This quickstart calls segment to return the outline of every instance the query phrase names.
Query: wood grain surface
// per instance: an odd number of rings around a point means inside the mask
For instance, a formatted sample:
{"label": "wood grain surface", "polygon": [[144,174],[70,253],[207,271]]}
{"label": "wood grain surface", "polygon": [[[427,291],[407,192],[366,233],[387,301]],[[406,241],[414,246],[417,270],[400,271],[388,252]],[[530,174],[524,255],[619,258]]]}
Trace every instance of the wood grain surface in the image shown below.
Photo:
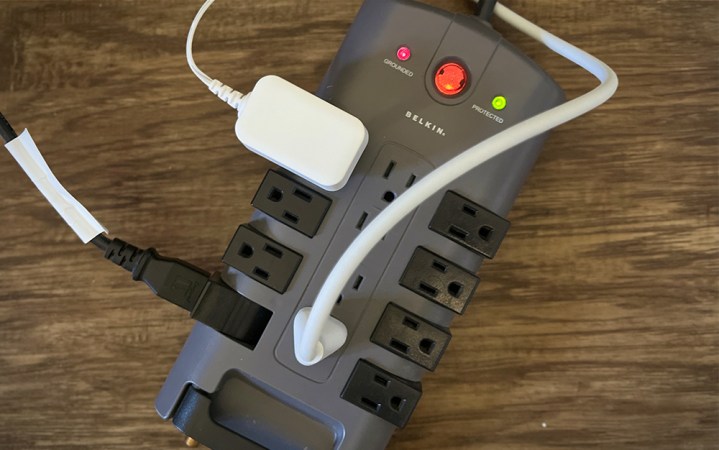
{"label": "wood grain surface", "polygon": [[[602,108],[555,131],[511,214],[513,226],[497,258],[482,269],[483,282],[467,314],[456,321],[454,337],[439,369],[425,379],[423,398],[409,426],[395,435],[390,449],[717,449],[719,442],[719,3],[714,0],[557,0],[549,1],[505,0],[510,7],[603,58],[619,72],[621,86],[615,98]],[[244,150],[235,140],[232,111],[211,96],[185,66],[184,38],[200,0],[1,0],[0,5],[0,109],[18,129],[29,128],[57,176],[114,234],[138,245],[152,246],[211,270],[221,269],[220,258],[236,226],[251,214],[250,199],[270,164]],[[180,449],[184,437],[154,414],[153,401],[191,326],[184,312],[155,299],[144,286],[132,283],[126,273],[103,261],[96,250],[83,247],[4,151],[0,153],[0,449]],[[314,91],[358,8],[360,0],[220,1],[209,11],[197,34],[196,59],[212,75],[245,92],[264,74],[275,73]],[[590,76],[499,23],[498,28],[536,59],[574,96],[594,86]],[[430,3],[464,13],[471,8],[462,0],[437,0]]]}

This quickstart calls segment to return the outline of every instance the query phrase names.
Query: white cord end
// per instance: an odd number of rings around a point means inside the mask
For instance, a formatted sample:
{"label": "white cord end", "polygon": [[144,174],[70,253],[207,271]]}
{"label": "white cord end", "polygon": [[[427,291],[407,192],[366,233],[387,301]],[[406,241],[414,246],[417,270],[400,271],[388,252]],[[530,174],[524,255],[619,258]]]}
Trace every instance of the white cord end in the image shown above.
{"label": "white cord end", "polygon": [[107,233],[106,229],[94,218],[90,212],[67,191],[57,179],[52,172],[38,149],[29,132],[26,130],[16,138],[9,142],[5,146],[37,188],[71,228],[85,244],[101,233]]}
{"label": "white cord end", "polygon": [[314,355],[303,355],[300,350],[302,337],[304,334],[310,312],[312,308],[307,307],[300,310],[295,317],[294,326],[295,357],[303,366],[311,366],[323,360],[341,348],[344,344],[347,338],[347,328],[343,323],[331,316],[322,328],[319,340],[316,345]]}
{"label": "white cord end", "polygon": [[199,69],[194,60],[192,48],[194,37],[198,24],[205,13],[215,0],[206,0],[197,13],[191,25],[186,42],[186,56],[188,64],[193,73],[205,84],[206,84],[211,92],[235,109],[239,109],[244,95],[216,79],[212,79]]}
{"label": "white cord end", "polygon": [[208,85],[209,90],[215,94],[219,98],[238,111],[245,95],[240,92],[235,90],[216,79],[213,79]]}

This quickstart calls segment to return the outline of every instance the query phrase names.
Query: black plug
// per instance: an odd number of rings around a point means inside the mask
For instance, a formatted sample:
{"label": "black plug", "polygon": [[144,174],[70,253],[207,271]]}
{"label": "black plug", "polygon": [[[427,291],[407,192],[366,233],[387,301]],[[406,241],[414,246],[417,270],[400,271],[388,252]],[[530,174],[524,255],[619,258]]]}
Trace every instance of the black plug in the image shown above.
{"label": "black plug", "polygon": [[144,282],[154,294],[190,312],[192,318],[220,332],[251,349],[255,347],[268,323],[272,314],[271,311],[253,302],[240,294],[223,282],[218,273],[213,275],[182,260],[162,256],[153,248],[143,250],[119,239],[110,239],[103,235],[99,235],[91,242],[104,251],[104,258],[132,273],[133,280]]}
{"label": "black plug", "polygon": [[253,350],[268,324],[272,315],[271,311],[241,295],[221,280],[219,273],[214,273],[209,279],[203,290],[199,300],[190,315],[194,319],[218,331]]}

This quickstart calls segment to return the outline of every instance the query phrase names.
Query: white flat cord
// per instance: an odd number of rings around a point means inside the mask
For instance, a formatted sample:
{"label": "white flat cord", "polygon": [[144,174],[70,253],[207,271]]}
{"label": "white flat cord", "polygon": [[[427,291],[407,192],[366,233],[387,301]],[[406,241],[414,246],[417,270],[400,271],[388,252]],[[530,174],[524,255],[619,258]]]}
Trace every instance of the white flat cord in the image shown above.
{"label": "white flat cord", "polygon": [[92,215],[89,211],[66,190],[54,175],[39,151],[29,132],[26,130],[18,136],[4,145],[26,174],[54,208],[85,244],[89,242],[98,235],[107,231]]}
{"label": "white flat cord", "polygon": [[[390,230],[427,199],[463,175],[490,159],[532,138],[548,131],[596,108],[611,98],[618,86],[618,80],[614,71],[600,60],[523,18],[501,4],[495,6],[495,15],[520,31],[541,42],[552,50],[587,70],[600,81],[601,85],[584,95],[524,121],[470,148],[430,173],[385,208],[350,245],[329,274],[316,299],[307,318],[307,311],[303,310],[302,320],[298,320],[302,314],[297,314],[296,321],[304,324],[300,342],[295,341],[295,354],[299,362],[305,365],[313,365],[330,354],[322,354],[323,346],[319,340],[327,341],[325,328],[336,300],[362,261]],[[331,348],[340,348],[344,342],[334,342]]]}
{"label": "white flat cord", "polygon": [[194,60],[192,49],[195,33],[198,25],[205,13],[214,2],[216,0],[206,0],[204,4],[199,9],[190,27],[187,38],[186,45],[186,56],[188,64],[193,73],[218,97],[235,109],[239,109],[242,100],[245,95],[240,92],[235,90],[230,87],[225,85],[218,80],[211,78],[198,68]]}

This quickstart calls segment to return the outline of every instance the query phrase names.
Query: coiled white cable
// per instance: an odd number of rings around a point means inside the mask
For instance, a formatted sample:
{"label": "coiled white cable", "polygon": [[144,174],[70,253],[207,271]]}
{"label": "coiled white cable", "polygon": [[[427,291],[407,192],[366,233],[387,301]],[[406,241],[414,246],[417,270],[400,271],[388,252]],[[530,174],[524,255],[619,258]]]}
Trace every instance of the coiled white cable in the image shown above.
{"label": "coiled white cable", "polygon": [[618,80],[614,71],[600,60],[523,18],[501,4],[495,6],[495,15],[520,31],[539,41],[555,52],[587,70],[601,82],[600,86],[586,94],[524,121],[470,148],[433,171],[396,199],[379,214],[352,243],[338,261],[324,283],[310,311],[303,310],[295,317],[295,354],[299,362],[305,365],[315,364],[343,345],[347,335],[332,332],[328,322],[336,300],[362,261],[390,230],[427,199],[463,175],[492,158],[530,139],[578,117],[598,107],[612,97],[618,86]]}

